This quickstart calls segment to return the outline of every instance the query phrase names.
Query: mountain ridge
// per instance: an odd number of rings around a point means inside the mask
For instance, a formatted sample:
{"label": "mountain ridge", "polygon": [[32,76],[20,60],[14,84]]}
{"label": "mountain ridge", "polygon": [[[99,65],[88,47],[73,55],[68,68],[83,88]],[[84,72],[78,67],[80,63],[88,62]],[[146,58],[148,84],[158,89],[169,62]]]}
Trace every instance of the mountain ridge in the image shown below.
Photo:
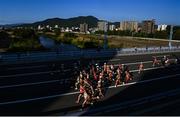
{"label": "mountain ridge", "polygon": [[97,22],[100,21],[99,19],[93,16],[77,16],[79,17],[74,17],[66,19],[56,17],[54,18],[50,18],[40,21],[32,23],[24,24],[19,26],[26,27],[30,27],[28,26],[34,27],[38,27],[39,25],[43,26],[47,26],[48,25],[54,27],[56,25],[58,25],[60,27],[79,27],[79,25],[83,23],[87,23],[88,24],[90,28],[95,27],[97,26]]}
{"label": "mountain ridge", "polygon": [[[13,24],[3,25],[1,26],[8,27],[32,27],[37,28],[39,25],[42,26],[46,27],[48,25],[52,27],[55,27],[53,26],[58,25],[60,27],[65,27],[63,28],[70,27],[78,27],[81,25],[79,24],[86,23],[87,23],[89,28],[92,28],[97,27],[97,23],[100,21],[104,21],[106,20],[101,20],[94,16],[88,15],[90,16],[80,16],[69,18],[65,18],[67,19],[63,18],[56,17],[54,18],[50,18],[43,20],[31,23],[25,23]],[[113,24],[117,26],[119,26],[120,22],[109,22],[109,24]]]}

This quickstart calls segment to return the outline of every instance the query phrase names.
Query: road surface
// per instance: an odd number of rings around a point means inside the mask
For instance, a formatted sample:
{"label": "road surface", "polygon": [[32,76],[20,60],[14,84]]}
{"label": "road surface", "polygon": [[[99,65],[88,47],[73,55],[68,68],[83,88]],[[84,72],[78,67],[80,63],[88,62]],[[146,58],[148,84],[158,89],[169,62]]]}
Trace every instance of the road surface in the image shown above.
{"label": "road surface", "polygon": [[[117,113],[117,115],[127,115],[130,111],[124,111],[124,113],[121,113],[121,109],[112,110],[112,106],[115,104],[122,104],[127,103],[133,100],[135,104],[139,99],[168,92],[180,88],[180,65],[173,65],[170,67],[166,68],[159,66],[152,68],[152,56],[156,56],[161,57],[165,55],[167,56],[173,53],[164,53],[162,54],[154,54],[126,56],[115,56],[112,58],[106,58],[96,59],[95,62],[114,64],[116,65],[121,64],[125,64],[129,66],[131,71],[134,75],[134,80],[128,83],[129,84],[121,85],[116,88],[113,86],[107,87],[104,99],[98,102],[91,107],[83,111],[80,111],[80,104],[76,104],[75,101],[78,95],[78,92],[74,90],[74,81],[76,80],[74,77],[74,63],[78,63],[79,60],[58,61],[38,62],[22,64],[0,65],[0,81],[0,115],[103,115],[107,114],[109,110],[113,111]],[[146,70],[140,75],[137,74],[137,67],[142,61]],[[82,59],[81,63],[85,65],[88,63],[89,59]],[[131,112],[137,115],[144,115],[137,110]],[[175,54],[180,58],[180,53],[176,52]],[[103,109],[104,113],[101,113]],[[170,103],[172,101],[167,101]]]}

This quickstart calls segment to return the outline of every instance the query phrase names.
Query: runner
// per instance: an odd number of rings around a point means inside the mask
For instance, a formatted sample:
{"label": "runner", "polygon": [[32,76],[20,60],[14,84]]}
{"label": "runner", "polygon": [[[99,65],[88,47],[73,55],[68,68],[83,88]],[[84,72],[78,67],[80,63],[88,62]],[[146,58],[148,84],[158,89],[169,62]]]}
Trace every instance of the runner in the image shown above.
{"label": "runner", "polygon": [[80,90],[79,88],[80,94],[79,93],[78,98],[76,102],[76,103],[80,103],[79,102],[81,98],[84,94],[85,90],[84,88],[84,84],[83,80],[80,80]]}
{"label": "runner", "polygon": [[169,66],[170,65],[170,61],[168,57],[165,62],[165,66]]}
{"label": "runner", "polygon": [[101,97],[105,97],[104,96],[102,92],[102,87],[103,81],[102,83],[102,78],[100,78],[97,85],[97,90],[99,95],[97,96]]}
{"label": "runner", "polygon": [[109,70],[108,77],[108,79],[110,83],[111,84],[113,80],[113,74],[112,70]]}
{"label": "runner", "polygon": [[84,86],[84,89],[83,94],[84,100],[82,104],[82,108],[86,107],[85,106],[85,104],[87,104],[90,97],[89,96],[85,88]]}
{"label": "runner", "polygon": [[78,76],[75,83],[75,90],[78,90],[78,86],[80,82],[80,76]]}
{"label": "runner", "polygon": [[84,85],[89,88],[90,88],[90,89],[92,93],[93,94],[94,94],[94,90],[91,82],[87,77],[84,79]]}
{"label": "runner", "polygon": [[108,64],[104,63],[103,68],[104,72],[108,71],[107,70],[107,65]]}
{"label": "runner", "polygon": [[167,58],[165,55],[161,60],[163,66],[165,66],[166,65],[165,60],[166,62]]}
{"label": "runner", "polygon": [[115,88],[116,87],[121,83],[121,72],[118,68],[117,73],[115,84]]}
{"label": "runner", "polygon": [[94,79],[95,81],[99,80],[97,78],[96,70],[95,72],[95,68],[96,67],[92,66],[92,71]]}
{"label": "runner", "polygon": [[75,85],[75,90],[79,89],[78,88],[79,83],[80,85],[80,80],[84,79],[83,78],[83,75],[81,71],[80,73],[76,80]]}
{"label": "runner", "polygon": [[132,81],[132,76],[130,72],[129,71],[128,69],[127,71],[125,71],[126,76],[125,77],[125,83],[128,83],[131,79]]}
{"label": "runner", "polygon": [[144,67],[143,63],[141,62],[139,66],[139,73],[138,71],[139,74],[143,71]]}
{"label": "runner", "polygon": [[159,63],[157,59],[157,57],[153,57],[153,65],[151,66],[156,67],[154,66],[159,65]]}
{"label": "runner", "polygon": [[125,65],[123,63],[122,66],[121,78],[123,85],[125,82],[126,77],[125,79],[126,76],[126,72]]}
{"label": "runner", "polygon": [[123,64],[119,64],[118,68],[122,73],[123,68]]}
{"label": "runner", "polygon": [[99,96],[95,97],[93,95],[91,91],[92,90],[90,90],[86,87],[84,85],[84,89],[85,89],[83,94],[84,100],[82,104],[82,110],[85,106],[86,105],[90,104],[93,105],[93,102],[99,99]]}

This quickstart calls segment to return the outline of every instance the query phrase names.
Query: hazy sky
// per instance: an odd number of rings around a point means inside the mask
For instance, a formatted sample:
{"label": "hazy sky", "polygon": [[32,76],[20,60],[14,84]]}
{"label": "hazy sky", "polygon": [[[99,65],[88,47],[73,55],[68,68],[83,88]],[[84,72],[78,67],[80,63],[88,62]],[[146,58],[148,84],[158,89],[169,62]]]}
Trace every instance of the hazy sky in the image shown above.
{"label": "hazy sky", "polygon": [[33,22],[55,17],[64,18],[68,18],[76,16],[84,16],[91,15],[95,16],[100,19],[112,21],[133,20],[140,21],[146,19],[156,19],[157,24],[161,23],[170,24],[176,24],[180,25],[180,0],[0,0],[0,24],[19,23]]}

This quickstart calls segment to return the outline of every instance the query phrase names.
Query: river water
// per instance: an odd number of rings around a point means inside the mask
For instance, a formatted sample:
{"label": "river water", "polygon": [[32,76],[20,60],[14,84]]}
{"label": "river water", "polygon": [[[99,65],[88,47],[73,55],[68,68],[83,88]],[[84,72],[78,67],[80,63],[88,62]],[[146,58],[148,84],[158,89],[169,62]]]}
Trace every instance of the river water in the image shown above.
{"label": "river water", "polygon": [[59,44],[55,43],[55,41],[54,40],[50,38],[40,36],[42,37],[39,38],[41,45],[42,43],[42,46],[46,48],[51,50],[62,51],[74,51],[79,50],[81,49],[73,45],[61,43]]}

